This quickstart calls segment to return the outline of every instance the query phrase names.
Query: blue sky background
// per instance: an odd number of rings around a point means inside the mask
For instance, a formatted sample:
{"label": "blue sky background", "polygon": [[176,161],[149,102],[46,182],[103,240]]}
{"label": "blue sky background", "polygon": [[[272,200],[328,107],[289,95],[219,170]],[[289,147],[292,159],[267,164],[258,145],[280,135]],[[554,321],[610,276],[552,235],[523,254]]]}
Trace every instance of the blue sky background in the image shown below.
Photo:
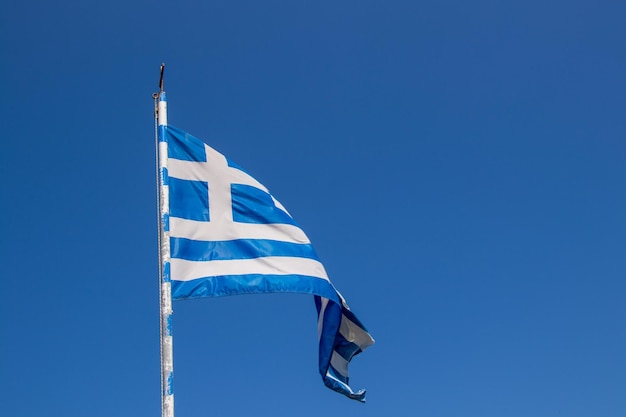
{"label": "blue sky background", "polygon": [[378,342],[351,363],[352,386],[368,389],[368,403],[359,405],[325,388],[317,372],[316,315],[312,297],[301,295],[246,296],[179,302],[174,306],[176,416],[394,416],[481,417],[626,416],[626,118],[626,3],[615,1],[192,1],[37,1],[0,3],[1,164],[2,186],[0,255],[2,263],[0,370],[2,416],[156,416],[160,415],[156,206],[152,93],[157,90],[159,64],[165,60],[170,123],[204,139],[266,184],[308,233],[334,282]]}

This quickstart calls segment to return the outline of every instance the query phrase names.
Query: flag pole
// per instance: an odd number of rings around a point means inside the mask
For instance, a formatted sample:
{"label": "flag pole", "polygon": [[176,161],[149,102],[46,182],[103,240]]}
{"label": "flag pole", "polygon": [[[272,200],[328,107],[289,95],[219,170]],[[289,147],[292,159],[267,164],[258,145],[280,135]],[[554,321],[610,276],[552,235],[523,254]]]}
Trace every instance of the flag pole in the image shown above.
{"label": "flag pole", "polygon": [[157,146],[158,186],[159,234],[158,238],[159,250],[159,279],[160,301],[160,354],[161,376],[161,410],[162,417],[174,417],[173,368],[172,306],[170,270],[169,208],[169,198],[167,166],[168,150],[165,134],[165,129],[167,125],[167,103],[166,96],[163,86],[163,77],[165,64],[161,64],[160,71],[159,92],[153,95],[155,102],[155,116],[157,127]]}

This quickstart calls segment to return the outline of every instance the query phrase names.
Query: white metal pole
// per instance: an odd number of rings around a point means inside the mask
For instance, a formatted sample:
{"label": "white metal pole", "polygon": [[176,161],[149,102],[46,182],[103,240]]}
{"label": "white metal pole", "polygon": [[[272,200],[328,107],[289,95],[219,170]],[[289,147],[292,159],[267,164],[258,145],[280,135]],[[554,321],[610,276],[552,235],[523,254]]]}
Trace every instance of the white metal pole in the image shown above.
{"label": "white metal pole", "polygon": [[159,192],[159,262],[160,284],[160,334],[161,370],[162,417],[174,417],[173,368],[172,306],[170,270],[170,245],[169,222],[169,194],[167,172],[168,149],[165,131],[167,124],[167,106],[166,95],[163,89],[163,77],[164,63],[161,67],[160,91],[158,95],[157,114],[157,135],[158,143],[157,152],[158,162]]}

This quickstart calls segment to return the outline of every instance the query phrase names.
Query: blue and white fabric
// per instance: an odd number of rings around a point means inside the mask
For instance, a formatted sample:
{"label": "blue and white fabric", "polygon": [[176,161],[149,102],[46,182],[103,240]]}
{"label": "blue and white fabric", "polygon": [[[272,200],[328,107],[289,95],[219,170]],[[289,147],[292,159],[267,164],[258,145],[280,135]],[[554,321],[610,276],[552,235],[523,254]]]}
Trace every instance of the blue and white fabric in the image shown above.
{"label": "blue and white fabric", "polygon": [[348,383],[348,364],[352,358],[374,342],[365,328],[349,309],[344,299],[331,283],[309,240],[287,211],[269,192],[265,187],[235,164],[200,140],[173,126],[165,126],[165,139],[167,143],[167,172],[162,173],[169,198],[170,259],[170,275],[173,300],[242,294],[287,292],[312,294],[318,311],[319,369],[326,386],[351,398],[365,402],[365,391],[352,391]]}

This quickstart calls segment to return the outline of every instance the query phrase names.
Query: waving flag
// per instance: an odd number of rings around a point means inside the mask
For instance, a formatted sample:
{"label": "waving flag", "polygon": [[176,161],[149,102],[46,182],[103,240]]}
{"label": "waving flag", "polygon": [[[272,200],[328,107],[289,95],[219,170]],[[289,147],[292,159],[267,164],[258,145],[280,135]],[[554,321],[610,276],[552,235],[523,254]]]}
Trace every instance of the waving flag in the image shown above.
{"label": "waving flag", "polygon": [[169,236],[170,250],[169,275],[173,300],[242,294],[287,292],[312,294],[318,311],[319,369],[326,386],[351,398],[365,402],[365,390],[353,391],[348,384],[348,364],[352,358],[374,342],[364,327],[349,309],[344,299],[331,283],[309,240],[287,211],[269,192],[265,187],[238,166],[200,140],[177,128],[163,125],[164,139],[167,143],[167,169],[162,172],[165,191],[169,197]]}

